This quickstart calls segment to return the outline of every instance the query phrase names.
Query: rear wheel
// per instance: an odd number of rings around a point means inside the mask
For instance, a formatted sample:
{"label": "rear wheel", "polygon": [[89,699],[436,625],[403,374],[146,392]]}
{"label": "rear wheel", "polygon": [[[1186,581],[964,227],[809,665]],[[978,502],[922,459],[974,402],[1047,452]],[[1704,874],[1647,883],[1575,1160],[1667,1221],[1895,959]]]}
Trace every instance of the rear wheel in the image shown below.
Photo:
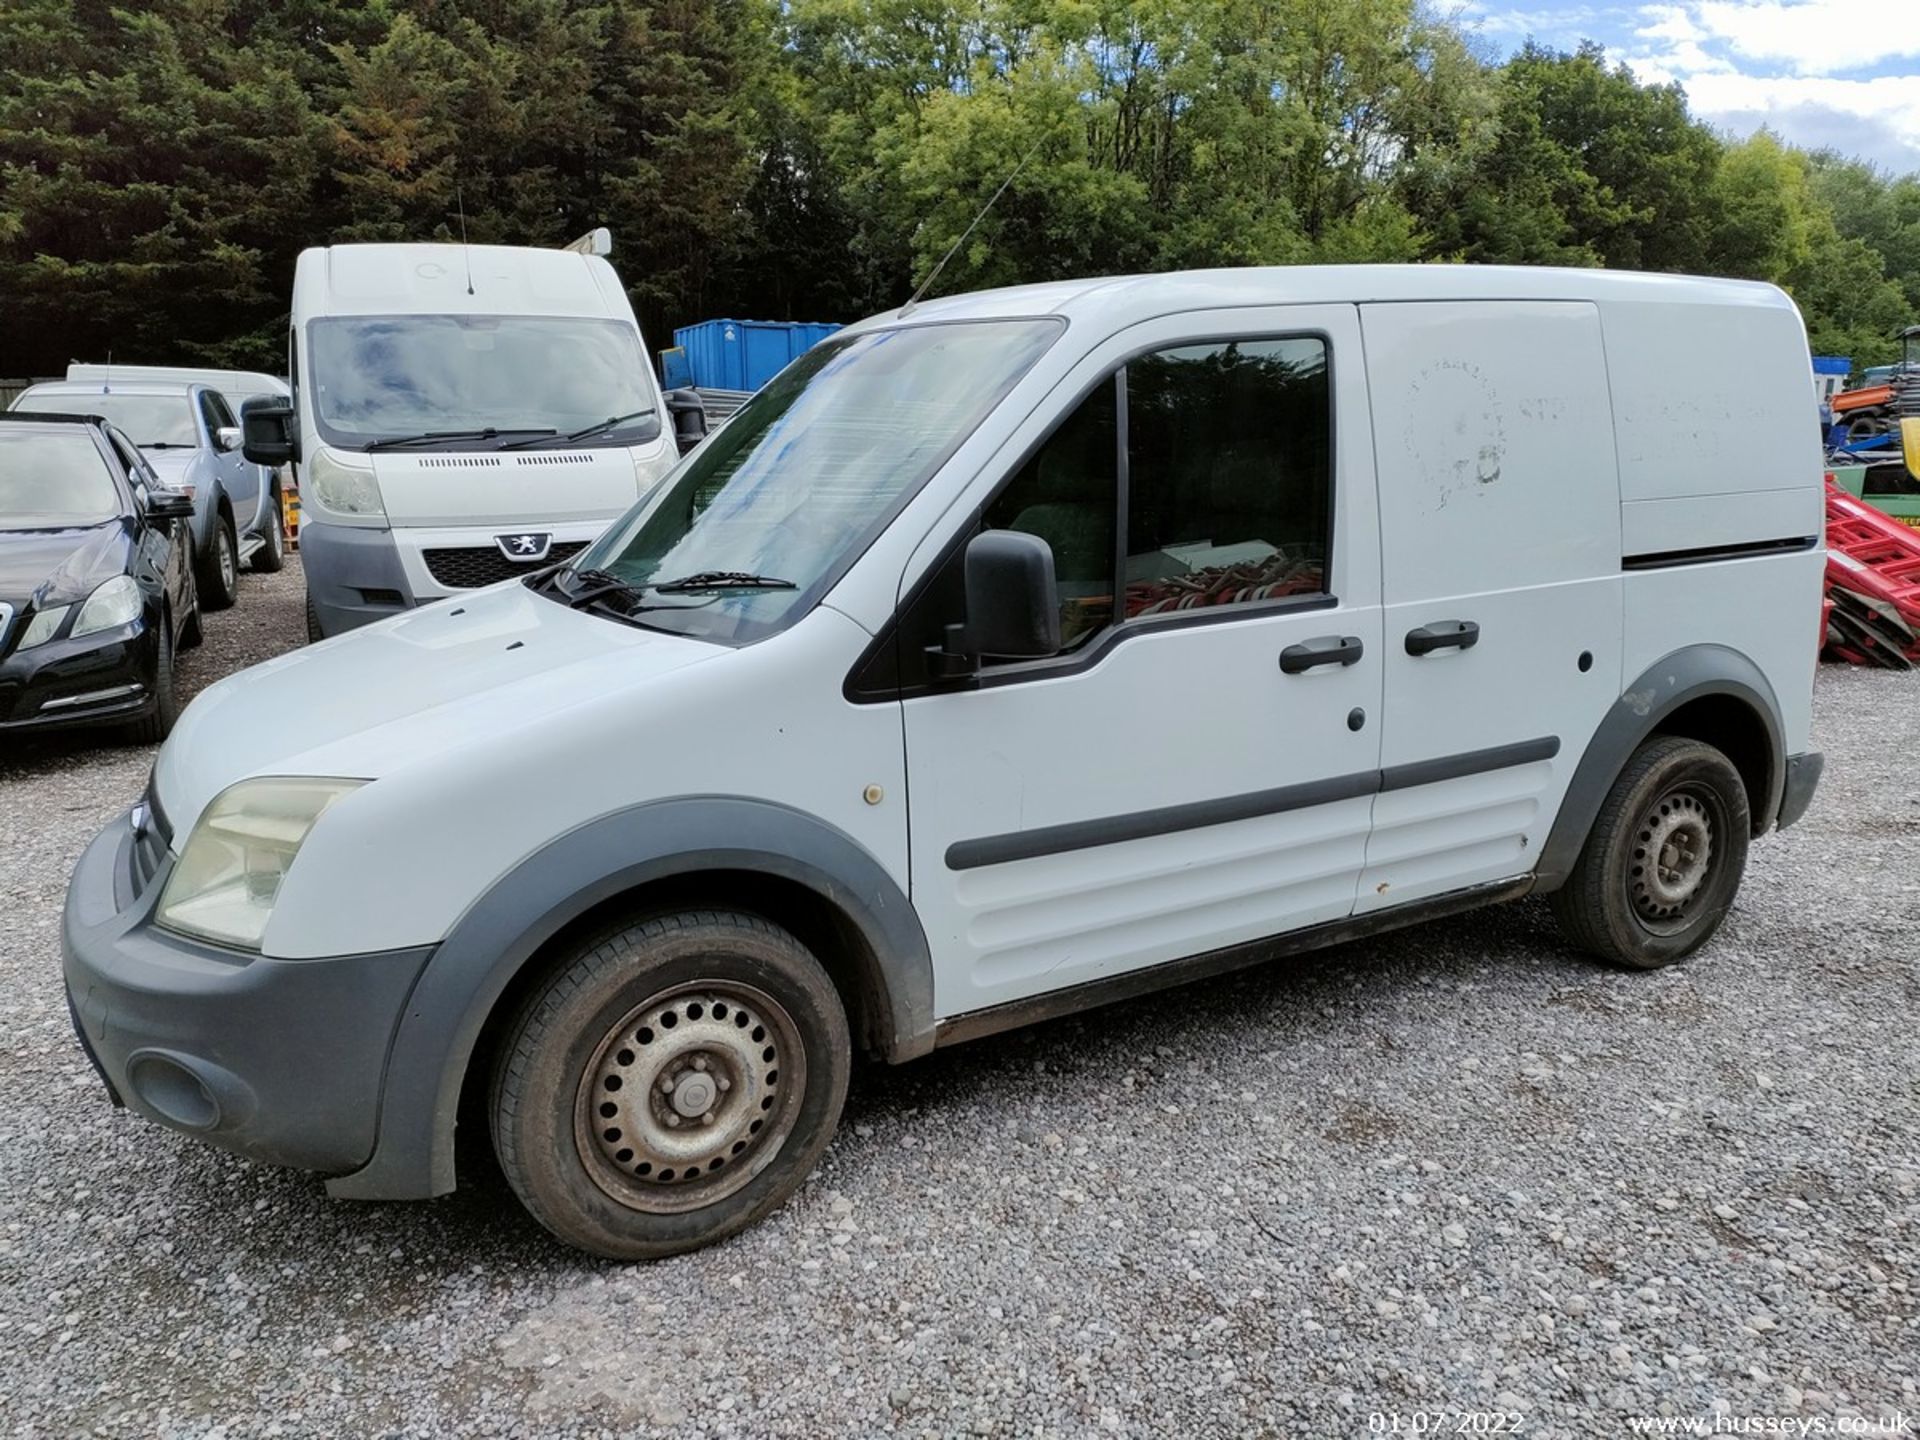
{"label": "rear wheel", "polygon": [[253,554],[250,561],[252,569],[257,573],[277,573],[283,569],[285,549],[284,512],[280,488],[275,483],[270,490],[266,528],[262,544]]}
{"label": "rear wheel", "polygon": [[658,916],[609,933],[575,953],[522,1007],[496,1059],[492,1088],[492,1134],[505,1178],[535,1218],[562,1240],[603,1257],[626,1260],[657,1258],[704,1246],[741,1230],[777,1208],[799,1187],[828,1144],[842,1108],[851,1061],[849,1033],[841,1001],[818,961],[787,931],[749,914],[704,911]]}
{"label": "rear wheel", "polygon": [[1607,796],[1568,882],[1550,898],[1565,937],[1576,947],[1629,968],[1652,969],[1678,962],[1714,935],[1733,902],[1742,879],[1750,834],[1750,812],[1744,784],[1728,757],[1708,744],[1679,737],[1660,737],[1637,750]]}

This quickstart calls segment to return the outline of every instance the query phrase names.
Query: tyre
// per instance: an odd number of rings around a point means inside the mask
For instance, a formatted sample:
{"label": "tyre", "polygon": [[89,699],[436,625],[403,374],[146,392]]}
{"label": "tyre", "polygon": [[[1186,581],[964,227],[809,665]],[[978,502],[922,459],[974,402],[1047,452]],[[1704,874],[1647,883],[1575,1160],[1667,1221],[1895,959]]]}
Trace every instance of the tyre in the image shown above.
{"label": "tyre", "polygon": [[818,961],[789,932],[749,914],[703,911],[654,916],[602,935],[570,956],[519,1010],[494,1060],[490,1122],[496,1153],[508,1183],[532,1215],[562,1241],[612,1260],[653,1259],[699,1248],[744,1229],[782,1204],[805,1179],[830,1141],[844,1102],[851,1059],[849,1031],[840,999]]}
{"label": "tyre", "polygon": [[1566,884],[1549,898],[1564,935],[1573,946],[1625,967],[1648,970],[1676,963],[1703,945],[1718,929],[1739,890],[1749,845],[1750,811],[1744,784],[1728,757],[1709,744],[1677,737],[1661,737],[1637,749],[1608,794]]}
{"label": "tyre", "polygon": [[173,646],[169,623],[163,623],[160,631],[153,686],[157,700],[151,712],[127,727],[127,736],[132,743],[147,745],[160,743],[168,736],[178,716],[178,703],[174,688],[173,663]]}
{"label": "tyre", "polygon": [[284,568],[285,547],[284,512],[280,488],[276,484],[270,489],[266,530],[261,545],[250,558],[251,569],[256,573],[271,574],[280,572]]}
{"label": "tyre", "polygon": [[325,638],[317,609],[309,593],[305,603],[305,619],[308,643],[315,643]]}
{"label": "tyre", "polygon": [[236,539],[231,517],[222,511],[216,517],[211,544],[204,556],[196,577],[203,610],[217,611],[232,607],[237,598],[238,568]]}
{"label": "tyre", "polygon": [[178,644],[181,650],[197,648],[204,641],[204,629],[197,584],[189,566],[188,583],[188,613],[181,627]]}

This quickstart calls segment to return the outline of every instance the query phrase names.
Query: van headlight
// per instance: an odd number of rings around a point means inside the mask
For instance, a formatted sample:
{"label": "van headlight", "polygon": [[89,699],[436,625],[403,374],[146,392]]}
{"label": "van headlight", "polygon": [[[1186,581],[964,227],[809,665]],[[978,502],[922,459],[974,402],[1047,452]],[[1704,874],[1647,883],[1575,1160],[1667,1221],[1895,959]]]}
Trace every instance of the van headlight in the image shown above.
{"label": "van headlight", "polygon": [[302,502],[348,523],[385,525],[386,519],[383,498],[372,468],[345,463],[332,452],[323,448],[315,451],[302,476]]}
{"label": "van headlight", "polygon": [[271,777],[238,782],[218,795],[198,820],[168,880],[156,913],[156,922],[167,929],[241,949],[258,950],[285,875],[315,823],[331,804],[367,782],[341,778]]}

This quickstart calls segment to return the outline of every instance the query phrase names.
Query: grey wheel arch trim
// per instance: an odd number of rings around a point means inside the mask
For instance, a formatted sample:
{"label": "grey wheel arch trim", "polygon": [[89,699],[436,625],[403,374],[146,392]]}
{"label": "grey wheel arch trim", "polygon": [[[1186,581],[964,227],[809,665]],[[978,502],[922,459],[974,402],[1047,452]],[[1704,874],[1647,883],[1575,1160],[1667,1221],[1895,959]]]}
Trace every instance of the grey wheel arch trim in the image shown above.
{"label": "grey wheel arch trim", "polygon": [[489,1012],[526,962],[566,925],[610,898],[654,880],[715,870],[746,870],[798,882],[838,909],[860,932],[875,960],[865,978],[883,1003],[881,1045],[889,1061],[910,1059],[934,1047],[933,969],[926,938],[905,894],[870,852],[842,831],[802,812],[763,801],[713,795],[650,803],[602,817],[554,839],[495,882],[462,916],[434,952],[409,998],[391,1047],[374,1153],[363,1168],[326,1182],[336,1198],[422,1199],[455,1189],[454,1132],[466,1072]]}
{"label": "grey wheel arch trim", "polygon": [[1767,731],[1769,750],[1769,795],[1753,811],[1756,822],[1766,824],[1779,812],[1786,767],[1785,745],[1779,705],[1771,683],[1749,657],[1727,647],[1702,644],[1677,650],[1647,668],[1607,711],[1582,756],[1542,850],[1536,873],[1540,893],[1558,888],[1571,872],[1605,797],[1634,751],[1679,707],[1697,699],[1721,694],[1742,700],[1760,716]]}

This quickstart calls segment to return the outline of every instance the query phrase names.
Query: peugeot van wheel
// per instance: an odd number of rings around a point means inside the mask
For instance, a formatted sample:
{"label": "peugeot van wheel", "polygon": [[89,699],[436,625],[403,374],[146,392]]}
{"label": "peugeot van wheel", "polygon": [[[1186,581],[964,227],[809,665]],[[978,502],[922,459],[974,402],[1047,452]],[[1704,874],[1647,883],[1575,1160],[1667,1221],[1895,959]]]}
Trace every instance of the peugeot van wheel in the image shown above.
{"label": "peugeot van wheel", "polygon": [[737,1232],[776,1209],[802,1184],[831,1139],[844,1101],[851,1059],[848,1026],[840,999],[820,963],[787,931],[749,914],[702,911],[658,916],[630,924],[583,947],[533,993],[516,1017],[494,1062],[491,1114],[495,1150],[509,1184],[535,1218],[563,1241],[610,1259],[650,1259],[695,1249]]}
{"label": "peugeot van wheel", "polygon": [[1568,882],[1550,898],[1566,939],[1578,948],[1629,968],[1652,969],[1675,963],[1699,948],[1715,933],[1733,903],[1743,875],[1751,827],[1745,784],[1723,752],[1699,741],[1664,736],[1636,751],[1605,799]]}

